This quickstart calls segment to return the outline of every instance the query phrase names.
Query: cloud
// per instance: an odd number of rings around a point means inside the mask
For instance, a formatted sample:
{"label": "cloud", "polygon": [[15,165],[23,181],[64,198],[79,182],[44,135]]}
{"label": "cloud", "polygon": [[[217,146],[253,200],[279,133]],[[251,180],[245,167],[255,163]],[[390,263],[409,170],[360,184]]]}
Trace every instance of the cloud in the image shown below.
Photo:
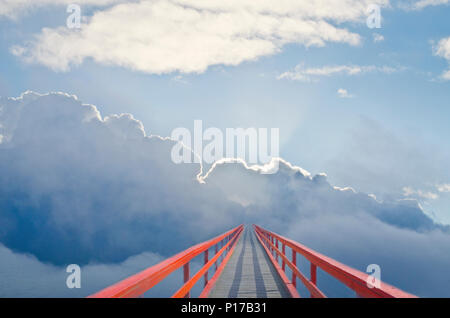
{"label": "cloud", "polygon": [[450,184],[440,184],[442,185],[438,185],[437,188],[439,192],[450,192]]}
{"label": "cloud", "polygon": [[[102,118],[94,106],[82,104],[76,97],[60,93],[41,95],[29,92],[17,99],[1,99],[0,121],[3,125],[3,135],[7,136],[0,146],[0,190],[1,223],[0,240],[9,248],[34,254],[41,260],[59,264],[68,262],[83,264],[91,261],[116,262],[143,251],[169,254],[180,248],[180,241],[187,245],[233,226],[233,217],[229,221],[224,215],[233,216],[232,205],[223,204],[223,209],[215,205],[222,200],[214,192],[207,197],[195,180],[200,168],[197,164],[182,166],[171,163],[170,154],[174,142],[146,134],[141,123],[128,114],[113,115]],[[173,232],[164,242],[156,238],[168,229],[173,228]],[[185,225],[185,231],[178,232],[180,222]],[[210,215],[212,210],[220,215]]]}
{"label": "cloud", "polygon": [[[324,46],[329,42],[346,43],[352,45],[359,45],[361,40],[359,35],[348,30],[341,25],[345,22],[364,22],[367,7],[373,0],[352,0],[343,2],[326,0],[312,2],[304,1],[284,0],[275,4],[267,1],[237,0],[224,2],[219,0],[210,1],[186,0],[158,1],[142,1],[120,4],[93,14],[80,30],[71,30],[65,27],[53,28],[45,28],[28,43],[12,47],[11,52],[29,63],[40,63],[56,71],[68,71],[71,67],[79,65],[86,59],[92,59],[98,63],[119,66],[142,72],[157,74],[176,72],[187,73],[201,73],[213,65],[237,65],[244,62],[279,53],[286,44],[295,43],[307,46]],[[377,4],[385,7],[390,3],[386,0],[376,0]]]}
{"label": "cloud", "polygon": [[415,188],[409,187],[404,187],[403,189],[403,193],[405,197],[411,197],[419,199],[422,199],[435,200],[439,198],[439,194],[432,192],[437,190],[440,193],[449,193],[450,191],[450,184],[440,184],[433,186],[433,191],[417,190],[413,189]]}
{"label": "cloud", "polygon": [[448,37],[440,40],[435,48],[435,54],[448,60],[450,60],[450,37]]}
{"label": "cloud", "polygon": [[[428,296],[449,296],[447,284],[450,260],[445,250],[450,242],[449,227],[438,224],[425,214],[416,200],[389,199],[383,201],[348,187],[336,187],[330,184],[325,174],[312,175],[305,170],[278,158],[279,168],[277,174],[264,174],[270,166],[250,166],[239,160],[222,160],[200,175],[200,184],[197,176],[201,167],[196,164],[174,165],[170,158],[173,141],[155,135],[130,114],[102,116],[95,106],[83,103],[74,96],[62,93],[40,94],[26,92],[20,98],[0,98],[0,122],[5,139],[0,146],[0,236],[2,261],[0,295],[38,295],[29,291],[36,284],[35,292],[42,289],[42,296],[53,295],[52,289],[70,297],[70,292],[61,291],[61,270],[66,264],[76,263],[82,265],[90,275],[89,291],[118,280],[155,262],[241,223],[256,223],[306,244],[360,270],[373,263],[381,264],[385,280],[410,292]],[[319,278],[324,291],[334,286]],[[24,271],[29,271],[34,278],[21,280]],[[422,279],[407,280],[408,274]],[[16,283],[16,289],[2,288]],[[102,271],[106,268],[104,277],[96,278]],[[346,295],[332,290],[331,295]],[[408,248],[414,241],[415,251]]]}
{"label": "cloud", "polygon": [[413,188],[409,187],[404,187],[403,190],[405,196],[408,197],[415,197],[427,199],[434,200],[438,199],[439,196],[435,193],[429,191],[415,190]]}
{"label": "cloud", "polygon": [[340,98],[353,98],[354,96],[355,95],[349,94],[349,92],[345,89],[339,88],[341,89],[338,89],[337,93]]}
{"label": "cloud", "polygon": [[448,70],[443,72],[441,76],[442,79],[448,81],[446,80],[450,80],[450,69]]}
{"label": "cloud", "polygon": [[[246,210],[246,218],[293,239],[363,271],[370,264],[380,264],[382,271],[382,279],[406,290],[422,296],[429,295],[449,295],[445,283],[438,283],[443,280],[442,274],[447,272],[445,268],[450,264],[450,258],[445,251],[450,240],[449,230],[438,226],[425,215],[416,200],[397,200],[378,202],[372,196],[357,192],[350,188],[337,188],[330,185],[325,174],[313,176],[294,171],[280,163],[280,173],[273,175],[267,175],[262,178],[256,176],[248,170],[232,164],[226,164],[213,171],[207,180],[207,184],[221,187],[226,195],[241,203]],[[323,274],[319,279],[321,287],[331,296],[354,296],[344,290],[334,289],[332,281]],[[426,272],[426,268],[438,268],[436,275]],[[429,266],[423,258],[432,258],[433,266]],[[420,249],[412,251],[409,247],[412,242]],[[421,277],[421,279],[411,279],[411,277]],[[443,257],[437,255],[444,252]]]}
{"label": "cloud", "polygon": [[375,72],[389,74],[396,72],[400,70],[400,68],[391,67],[387,66],[379,66],[369,65],[365,66],[355,65],[329,65],[320,67],[312,68],[307,68],[302,64],[298,64],[292,71],[288,71],[281,74],[276,78],[281,79],[285,79],[308,82],[314,82],[318,81],[320,77],[328,77],[336,75],[344,75],[351,76],[360,75],[366,73],[373,73]]}
{"label": "cloud", "polygon": [[421,10],[429,6],[433,6],[444,5],[449,4],[450,0],[419,0],[421,1],[417,1],[411,5],[411,8],[417,10]]}
{"label": "cloud", "polygon": [[[445,59],[450,63],[450,37],[446,37],[448,38],[442,38],[434,48],[434,54]],[[444,71],[441,77],[444,80],[450,80],[450,69],[445,71]]]}
{"label": "cloud", "polygon": [[380,34],[376,33],[373,33],[373,41],[376,43],[384,41],[384,36]]}
{"label": "cloud", "polygon": [[[307,216],[313,217],[325,213],[330,213],[340,215],[356,215],[360,212],[376,218],[393,226],[421,231],[440,227],[424,214],[416,201],[394,200],[390,202],[381,202],[374,200],[373,196],[360,193],[349,187],[336,187],[329,184],[326,174],[320,174],[313,176],[295,168],[291,164],[280,161],[279,173],[271,175],[266,175],[262,178],[252,170],[243,165],[237,165],[233,163],[226,163],[216,166],[209,172],[206,184],[217,186],[221,188],[227,196],[232,196],[246,202],[248,216],[249,214],[263,222],[278,223],[273,220],[271,203],[277,206],[277,218],[282,220],[294,215],[300,218]],[[403,211],[408,211],[408,217],[404,217]],[[240,179],[238,187],[235,183],[236,179]],[[256,180],[259,186],[253,186]],[[353,211],[347,210],[353,205]]]}
{"label": "cloud", "polygon": [[[66,6],[75,2],[72,0],[0,0],[0,17],[5,16],[9,18],[16,18],[24,13],[37,8],[49,6]],[[82,6],[89,6],[102,7],[113,4],[121,2],[125,2],[127,0],[77,0],[75,4]]]}

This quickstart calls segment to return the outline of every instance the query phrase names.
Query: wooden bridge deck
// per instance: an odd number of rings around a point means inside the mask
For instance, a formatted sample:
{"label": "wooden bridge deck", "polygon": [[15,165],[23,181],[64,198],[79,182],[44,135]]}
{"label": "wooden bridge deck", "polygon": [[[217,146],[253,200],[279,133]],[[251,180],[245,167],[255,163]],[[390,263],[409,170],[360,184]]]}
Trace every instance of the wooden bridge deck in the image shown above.
{"label": "wooden bridge deck", "polygon": [[291,296],[269,258],[252,230],[246,226],[241,238],[237,244],[233,254],[209,296],[211,298],[254,298],[258,297],[265,298],[289,298]]}

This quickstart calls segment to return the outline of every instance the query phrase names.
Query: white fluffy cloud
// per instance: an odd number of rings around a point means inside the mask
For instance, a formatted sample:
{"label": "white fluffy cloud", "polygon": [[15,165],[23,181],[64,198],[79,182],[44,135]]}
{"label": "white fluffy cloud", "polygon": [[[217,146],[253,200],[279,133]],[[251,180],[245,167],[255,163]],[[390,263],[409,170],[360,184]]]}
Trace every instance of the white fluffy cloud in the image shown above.
{"label": "white fluffy cloud", "polygon": [[420,10],[426,7],[431,6],[435,6],[449,4],[450,2],[450,0],[419,0],[421,1],[416,1],[416,2],[412,4],[412,8],[418,10]]}
{"label": "white fluffy cloud", "polygon": [[338,89],[337,93],[340,98],[352,98],[355,96],[351,94],[345,89],[341,88],[339,89]]}
{"label": "white fluffy cloud", "polygon": [[[332,187],[325,174],[313,175],[281,159],[279,172],[270,176],[262,174],[263,170],[238,162],[222,161],[203,174],[204,185],[195,180],[200,167],[194,164],[174,165],[169,157],[174,143],[170,140],[156,137],[130,114],[101,116],[95,106],[83,104],[74,96],[58,93],[42,95],[29,92],[18,98],[0,98],[0,134],[7,136],[0,146],[0,234],[2,264],[0,272],[0,295],[29,295],[30,284],[42,284],[42,280],[18,281],[29,264],[45,261],[53,266],[34,264],[32,268],[48,282],[48,290],[61,290],[61,265],[75,263],[85,266],[92,279],[91,289],[102,287],[148,263],[155,261],[152,257],[145,257],[128,269],[121,268],[127,258],[144,253],[165,257],[241,223],[256,223],[291,237],[358,269],[365,270],[367,264],[376,263],[382,265],[384,280],[418,295],[448,296],[448,271],[441,270],[450,266],[449,253],[443,253],[450,243],[449,227],[437,224],[425,214],[415,200],[376,201],[372,196],[346,188]],[[102,267],[89,267],[94,263],[119,263],[117,268],[105,267],[106,279],[95,280]],[[406,252],[411,241],[415,242],[415,253]],[[1,287],[16,283],[14,293]],[[411,281],[409,275],[427,278]],[[327,281],[321,279],[321,286],[327,291]],[[32,261],[21,253],[33,255]]]}
{"label": "white fluffy cloud", "polygon": [[[450,63],[450,37],[448,37],[440,40],[436,46],[434,48],[434,54],[441,57],[445,59]],[[446,72],[445,70],[441,76],[442,79],[446,80],[450,80],[450,69],[446,70]]]}
{"label": "white fluffy cloud", "polygon": [[450,37],[448,37],[440,40],[435,48],[435,54],[448,60],[450,60]]}
{"label": "white fluffy cloud", "polygon": [[355,65],[329,65],[320,67],[312,68],[307,68],[302,64],[298,64],[293,70],[285,72],[279,75],[277,79],[285,79],[308,82],[316,82],[321,77],[327,77],[335,75],[342,75],[353,76],[368,73],[376,72],[388,74],[393,73],[399,71],[399,68],[397,68],[386,66],[379,66],[369,65],[365,66]]}
{"label": "white fluffy cloud", "polygon": [[[343,22],[363,22],[368,5],[374,0],[352,0],[344,1],[332,0],[310,1],[302,0],[262,1],[247,0],[219,1],[178,0],[172,1],[155,0],[157,1],[143,1],[121,4],[95,13],[80,30],[70,30],[65,27],[45,28],[28,43],[12,48],[12,52],[28,62],[40,63],[59,71],[65,71],[89,58],[103,64],[120,66],[144,72],[157,74],[175,72],[193,73],[205,71],[209,66],[218,64],[235,65],[279,52],[285,44],[296,43],[307,46],[323,46],[328,42],[337,42],[358,45],[361,41],[360,36],[343,27]],[[379,0],[374,2],[385,7],[390,3],[386,0]]]}

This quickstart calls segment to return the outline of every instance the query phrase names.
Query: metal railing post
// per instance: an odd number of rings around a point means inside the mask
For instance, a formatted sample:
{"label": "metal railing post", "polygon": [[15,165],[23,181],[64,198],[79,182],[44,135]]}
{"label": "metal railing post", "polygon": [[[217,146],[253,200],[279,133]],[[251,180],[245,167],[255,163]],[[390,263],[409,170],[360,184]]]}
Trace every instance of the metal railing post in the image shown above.
{"label": "metal railing post", "polygon": [[[207,249],[204,253],[204,264],[205,266],[208,262],[209,256],[209,252]],[[208,282],[208,271],[206,271],[204,275],[204,286],[206,286]]]}
{"label": "metal railing post", "polygon": [[271,236],[271,241],[272,245],[271,246],[272,256],[274,252],[274,248],[272,247],[274,244],[274,238],[275,237]]}
{"label": "metal railing post", "polygon": [[[277,238],[276,241],[276,249],[279,250],[279,242]],[[279,256],[277,251],[276,253],[276,260],[278,263],[279,260]]]}
{"label": "metal railing post", "polygon": [[[292,250],[292,262],[295,267],[296,267],[296,262],[297,258],[296,255],[296,251],[294,250]],[[292,283],[295,288],[296,286],[296,276],[293,270],[292,273]]]}
{"label": "metal railing post", "polygon": [[[317,266],[315,264],[311,263],[310,266],[310,279],[312,284],[317,285]],[[311,295],[311,299],[313,297],[312,293]]]}
{"label": "metal railing post", "polygon": [[[284,259],[283,257],[282,264],[282,269],[285,273],[285,270],[286,264]],[[286,244],[282,243],[282,254],[285,255],[285,245]]]}
{"label": "metal railing post", "polygon": [[[190,275],[190,271],[189,262],[187,262],[183,267],[183,281],[184,285],[188,280],[189,282]],[[185,296],[185,298],[190,298],[190,292],[188,292]]]}
{"label": "metal railing post", "polygon": [[[218,252],[218,244],[216,244],[215,247],[215,254],[219,253]],[[218,264],[218,259],[215,263],[215,269],[217,272]]]}

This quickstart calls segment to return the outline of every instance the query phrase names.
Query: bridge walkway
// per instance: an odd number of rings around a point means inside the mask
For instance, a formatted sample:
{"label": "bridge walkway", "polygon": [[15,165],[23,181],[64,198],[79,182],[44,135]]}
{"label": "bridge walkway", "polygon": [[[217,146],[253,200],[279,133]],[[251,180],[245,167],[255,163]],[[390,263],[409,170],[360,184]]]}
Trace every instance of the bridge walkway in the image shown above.
{"label": "bridge walkway", "polygon": [[257,238],[254,231],[248,226],[246,226],[242,235],[236,246],[235,250],[228,263],[208,297],[215,298],[282,298],[291,297],[289,292]]}

